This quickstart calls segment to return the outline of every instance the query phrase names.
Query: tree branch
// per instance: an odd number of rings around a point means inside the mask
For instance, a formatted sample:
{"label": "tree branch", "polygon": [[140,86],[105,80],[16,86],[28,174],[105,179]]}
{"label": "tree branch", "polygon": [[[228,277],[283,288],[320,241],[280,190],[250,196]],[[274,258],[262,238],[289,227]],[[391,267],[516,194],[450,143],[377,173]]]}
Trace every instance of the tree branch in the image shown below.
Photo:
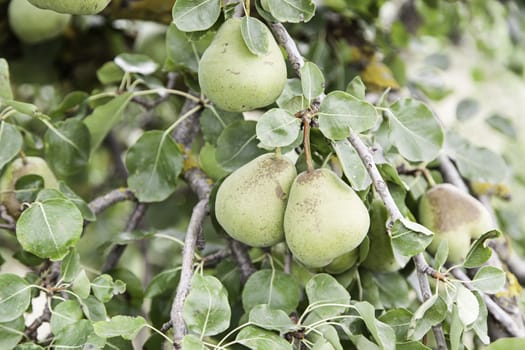
{"label": "tree branch", "polygon": [[118,188],[102,196],[96,198],[90,202],[88,206],[93,212],[96,215],[118,202],[127,200],[132,201],[136,201],[136,197],[130,189],[126,188]]}
{"label": "tree branch", "polygon": [[173,336],[175,349],[182,349],[182,340],[186,332],[186,327],[184,323],[182,312],[185,300],[190,290],[193,271],[193,261],[197,238],[202,227],[202,223],[208,213],[208,207],[209,197],[201,198],[194,208],[186,234],[182,255],[182,264],[181,275],[175,298],[172,305],[170,316],[172,322],[174,335]]}
{"label": "tree branch", "polygon": [[241,276],[241,284],[245,285],[245,283],[252,274],[256,272],[256,268],[254,267],[248,254],[248,247],[244,244],[236,240],[228,238],[229,245],[232,252],[233,256],[237,263],[239,267]]}
{"label": "tree branch", "polygon": [[[106,272],[111,270],[115,268],[119,261],[127,246],[127,244],[118,244],[113,247],[108,255],[104,264],[101,270],[102,272]],[[130,232],[137,228],[146,213],[147,207],[146,203],[138,203],[131,214],[126,226],[125,232]]]}

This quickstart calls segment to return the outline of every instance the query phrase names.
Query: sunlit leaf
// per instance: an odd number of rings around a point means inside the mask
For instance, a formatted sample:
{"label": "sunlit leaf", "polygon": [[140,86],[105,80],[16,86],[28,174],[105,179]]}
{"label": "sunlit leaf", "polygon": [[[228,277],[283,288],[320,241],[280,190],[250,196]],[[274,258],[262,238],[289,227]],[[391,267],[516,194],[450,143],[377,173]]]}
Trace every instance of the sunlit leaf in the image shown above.
{"label": "sunlit leaf", "polygon": [[308,22],[312,18],[315,12],[315,3],[311,0],[266,0],[268,10],[274,18],[281,22],[293,22],[291,23]]}
{"label": "sunlit leaf", "polygon": [[348,307],[350,300],[350,295],[348,292],[335,278],[328,274],[322,273],[313,276],[308,282],[305,287],[305,291],[312,311],[321,318],[326,318],[336,316],[344,312]]}
{"label": "sunlit leaf", "polygon": [[252,350],[292,350],[292,345],[283,338],[277,334],[273,332],[269,331],[253,326],[249,326],[242,329],[238,334],[236,338],[237,342]]}
{"label": "sunlit leaf", "polygon": [[109,321],[100,321],[93,324],[94,332],[99,336],[105,338],[109,338],[119,336],[124,337],[122,338],[130,340],[134,339],[140,330],[147,325],[146,321],[143,317],[139,316],[135,317],[125,316],[119,316],[121,315],[112,317]]}
{"label": "sunlit leaf", "polygon": [[4,323],[0,323],[0,348],[5,350],[9,350],[14,348],[20,341],[24,335],[25,326],[24,321],[24,317],[20,316],[14,320]]}
{"label": "sunlit leaf", "polygon": [[30,305],[31,297],[31,289],[28,283],[24,279],[14,274],[8,273],[0,274],[0,323],[12,321],[23,315],[23,314]]}
{"label": "sunlit leaf", "polygon": [[252,54],[257,55],[263,55],[267,53],[269,49],[269,39],[271,38],[271,34],[265,24],[256,18],[248,16],[242,17],[241,28],[241,33],[244,41],[247,47]]}
{"label": "sunlit leaf", "polygon": [[458,310],[459,317],[463,325],[467,326],[473,323],[477,318],[479,314],[479,304],[477,299],[473,293],[461,284],[456,284],[457,289],[456,294],[456,302]]}
{"label": "sunlit leaf", "polygon": [[279,331],[281,335],[298,329],[298,327],[290,318],[287,313],[282,310],[271,309],[267,304],[260,304],[251,309],[249,316],[249,322],[261,328],[268,330],[272,330]]}
{"label": "sunlit leaf", "polygon": [[288,112],[282,109],[277,108],[273,108],[263,114],[257,123],[256,128],[257,136],[265,146],[272,147],[282,147],[287,146],[297,139],[300,131],[300,126],[301,122],[300,119],[296,118]]}
{"label": "sunlit leaf", "polygon": [[135,73],[139,73],[144,75],[148,75],[154,73],[158,68],[158,64],[146,55],[138,54],[123,53],[118,55],[114,58],[114,63],[126,72]]}
{"label": "sunlit leaf", "polygon": [[325,85],[325,80],[322,72],[316,64],[312,62],[306,62],[300,70],[302,91],[307,100],[311,101],[323,93]]}
{"label": "sunlit leaf", "polygon": [[482,266],[476,273],[472,281],[472,286],[482,292],[490,294],[494,294],[503,290],[505,285],[506,280],[506,276],[505,272],[498,268],[493,266]]}
{"label": "sunlit leaf", "polygon": [[352,188],[357,191],[361,191],[366,189],[370,186],[372,182],[367,170],[357,152],[347,139],[333,142],[333,146],[335,151],[342,166],[342,169]]}
{"label": "sunlit leaf", "polygon": [[177,0],[173,8],[173,21],[180,31],[199,31],[209,29],[216,21],[220,14],[221,4],[221,0]]}

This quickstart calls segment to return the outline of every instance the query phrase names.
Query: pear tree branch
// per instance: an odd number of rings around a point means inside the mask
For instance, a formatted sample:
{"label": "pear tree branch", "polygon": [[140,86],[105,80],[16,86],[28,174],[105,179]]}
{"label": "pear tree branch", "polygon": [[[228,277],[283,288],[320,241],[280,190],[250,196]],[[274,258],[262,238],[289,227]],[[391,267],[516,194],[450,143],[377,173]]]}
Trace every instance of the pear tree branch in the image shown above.
{"label": "pear tree branch", "polygon": [[[368,172],[373,182],[374,186],[381,197],[393,221],[399,220],[403,217],[392,197],[385,182],[379,172],[373,160],[373,156],[360,138],[356,133],[352,132],[349,138],[351,143],[358,153]],[[304,64],[304,59],[300,53],[294,41],[281,23],[274,23],[270,25],[277,40],[285,49],[288,55],[288,59],[292,65],[297,75],[300,76],[300,69]],[[426,275],[431,268],[426,262],[421,253],[414,257],[418,280],[423,300],[427,300],[432,295],[429,282]],[[438,347],[441,350],[447,349],[445,337],[441,325],[437,325],[433,327],[433,332],[435,336]],[[320,99],[324,99],[324,94]]]}
{"label": "pear tree branch", "polygon": [[88,205],[95,215],[99,214],[111,206],[119,202],[124,201],[136,201],[136,198],[132,191],[128,188],[118,188],[92,200]]}

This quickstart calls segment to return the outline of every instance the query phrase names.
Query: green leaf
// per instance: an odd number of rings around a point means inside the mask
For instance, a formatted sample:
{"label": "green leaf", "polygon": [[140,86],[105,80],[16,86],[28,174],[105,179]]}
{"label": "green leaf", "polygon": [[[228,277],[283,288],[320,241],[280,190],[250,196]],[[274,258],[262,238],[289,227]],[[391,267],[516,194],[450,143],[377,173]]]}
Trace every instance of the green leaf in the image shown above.
{"label": "green leaf", "polygon": [[463,265],[468,268],[474,268],[480,266],[490,259],[492,253],[492,249],[486,245],[488,245],[487,239],[499,238],[502,234],[497,230],[492,230],[485,233],[478,239],[474,243],[471,247],[466,257],[465,261]]}
{"label": "green leaf", "polygon": [[298,330],[298,326],[291,320],[287,313],[282,310],[271,309],[267,304],[260,304],[251,309],[249,316],[249,322],[261,328],[268,330],[272,330],[279,331],[281,335],[289,332]]}
{"label": "green leaf", "polygon": [[29,208],[22,212],[16,226],[17,238],[24,250],[28,251],[42,258],[49,258],[53,260],[62,260],[67,254],[70,247],[75,247],[80,237],[83,227],[83,220],[81,212],[78,209],[71,201],[62,199],[52,199],[41,202],[33,202]]}
{"label": "green leaf", "polygon": [[476,321],[472,325],[471,327],[474,331],[483,344],[490,344],[490,339],[488,335],[488,328],[487,321],[488,311],[482,296],[478,292],[474,292],[477,299],[480,307],[479,311],[479,315]]}
{"label": "green leaf", "polygon": [[471,98],[465,98],[460,101],[456,107],[456,118],[460,121],[464,121],[473,117],[477,114],[480,108],[479,103],[475,100]]}
{"label": "green leaf", "polygon": [[[106,310],[104,304],[94,297],[90,295],[82,301],[82,309],[84,313],[88,319],[94,322],[99,321],[103,321],[107,319],[107,315]],[[89,287],[89,280],[88,285]]]}
{"label": "green leaf", "polygon": [[413,315],[409,310],[402,308],[396,309],[391,309],[382,314],[378,319],[383,322],[389,325],[394,330],[396,337],[397,341],[406,341],[407,337],[410,321]]}
{"label": "green leaf", "polygon": [[59,333],[55,334],[54,343],[54,347],[59,349],[62,348],[79,348],[85,345],[89,336],[93,333],[93,328],[91,322],[84,319],[76,322],[76,323],[65,326]]}
{"label": "green leaf", "polygon": [[166,34],[166,42],[167,58],[165,64],[164,69],[168,71],[179,72],[186,72],[197,73],[198,69],[199,53],[207,48],[213,37],[213,33],[208,33],[199,38],[197,41],[191,41],[186,34],[178,29],[175,24],[171,23]]}
{"label": "green leaf", "polygon": [[406,278],[396,271],[392,273],[378,273],[374,275],[374,279],[379,289],[381,302],[384,307],[389,309],[396,307],[408,307],[410,304],[409,295],[410,293],[408,284]]}
{"label": "green leaf", "polygon": [[230,326],[231,311],[228,299],[228,295],[227,291],[219,280],[212,276],[203,276],[197,273],[192,277],[191,288],[183,307],[183,318],[189,330],[202,336],[216,335],[226,330]]}
{"label": "green leaf", "polygon": [[512,120],[508,118],[502,116],[498,114],[495,114],[484,120],[492,129],[493,129],[513,139],[517,139],[517,129]]}
{"label": "green leaf", "polygon": [[45,135],[44,139],[45,145],[46,159],[52,168],[55,174],[61,177],[67,177],[78,173],[86,169],[89,160],[90,150],[90,134],[88,129],[82,121],[74,119],[69,119],[65,121],[58,123],[56,127],[50,125]]}
{"label": "green leaf", "polygon": [[114,295],[121,294],[125,292],[126,286],[123,282],[119,280],[113,281],[113,278],[107,274],[103,274],[96,277],[91,283],[91,288],[95,297],[103,303],[106,303],[110,301]]}
{"label": "green leaf", "polygon": [[177,0],[174,6],[172,14],[173,16],[173,21],[179,30],[188,32],[205,30],[211,27],[217,20],[220,14],[221,4],[221,0]]}
{"label": "green leaf", "polygon": [[[22,136],[16,127],[0,119],[0,143],[3,147],[0,147],[0,173],[2,168],[14,158],[22,148],[23,141]],[[0,59],[0,63],[1,63],[3,59]],[[1,78],[1,71],[0,73],[0,80]]]}
{"label": "green leaf", "polygon": [[191,334],[188,334],[184,336],[182,343],[182,349],[187,350],[208,350],[208,349],[200,339],[196,336]]}
{"label": "green leaf", "polygon": [[358,302],[353,305],[357,310],[361,316],[371,334],[376,342],[380,345],[381,349],[388,350],[395,350],[395,333],[393,329],[387,324],[380,321],[375,318],[375,312],[374,308],[370,303],[366,302]]}
{"label": "green leaf", "polygon": [[175,268],[164,271],[154,276],[148,285],[144,293],[144,298],[152,298],[163,293],[168,290],[173,288],[173,286],[177,284],[180,268]]}
{"label": "green leaf", "polygon": [[93,324],[94,332],[99,336],[103,338],[109,338],[113,337],[120,336],[125,339],[130,340],[134,339],[139,332],[143,327],[147,326],[147,322],[143,317],[139,316],[135,317],[125,316],[118,315],[113,317],[108,321],[100,321]]}
{"label": "green leaf", "polygon": [[300,132],[301,121],[285,110],[277,108],[273,108],[263,114],[257,122],[256,129],[257,136],[265,146],[272,147],[284,147],[289,145],[296,140]]}
{"label": "green leaf", "polygon": [[298,284],[293,278],[281,271],[277,270],[264,269],[256,272],[250,276],[245,285],[242,294],[242,301],[244,310],[248,312],[257,305],[262,304],[267,304],[269,308],[282,310],[288,314],[295,310],[299,303],[300,297],[300,289]]}
{"label": "green leaf", "polygon": [[292,115],[307,108],[308,108],[309,104],[307,100],[304,96],[302,90],[301,80],[295,78],[291,78],[293,79],[288,79],[283,91],[275,103],[281,108],[287,111]]}
{"label": "green leaf", "polygon": [[456,305],[453,305],[451,315],[449,316],[450,320],[450,333],[449,335],[451,347],[453,349],[460,349],[460,339],[463,332],[464,328],[459,317],[458,309]]}
{"label": "green leaf", "polygon": [[31,299],[31,288],[25,280],[14,274],[8,273],[0,274],[0,321],[1,323],[12,321],[23,315],[29,306]]}
{"label": "green leaf", "polygon": [[[397,255],[408,257],[411,257],[425,250],[428,245],[432,242],[433,237],[433,233],[423,226],[419,224],[403,218],[395,222],[392,228],[392,245],[396,259],[398,259]],[[399,265],[404,266],[404,263]]]}
{"label": "green leaf", "polygon": [[164,200],[173,193],[177,185],[177,180],[182,168],[184,159],[181,150],[171,136],[159,130],[146,131],[133,146],[129,150],[126,157],[126,165],[129,171],[128,182],[128,186],[133,190],[140,202],[156,202]]}
{"label": "green leaf", "polygon": [[96,73],[98,80],[103,84],[119,83],[123,79],[124,75],[124,71],[113,62],[107,62],[98,69]]}
{"label": "green leaf", "polygon": [[341,314],[347,310],[350,299],[350,294],[335,278],[330,275],[325,273],[321,273],[313,276],[307,283],[305,287],[305,292],[308,298],[310,309],[320,318],[329,318]]}
{"label": "green leaf", "polygon": [[93,112],[84,119],[85,124],[89,130],[91,137],[91,153],[98,148],[112,128],[123,118],[125,108],[131,100],[133,96],[131,92],[126,92],[114,98],[103,105],[96,107]]}
{"label": "green leaf", "polygon": [[30,116],[36,116],[39,112],[38,107],[33,104],[22,102],[11,100],[7,101],[4,101],[3,104],[7,106],[9,106],[16,110],[17,112]]}
{"label": "green leaf", "polygon": [[[4,58],[0,58],[0,102],[2,99],[7,100],[11,100],[13,99],[13,95],[10,82],[10,78],[8,62]],[[1,165],[0,168],[1,170]]]}
{"label": "green leaf", "polygon": [[357,152],[347,139],[332,142],[334,149],[341,164],[343,172],[353,189],[357,191],[361,191],[366,189],[370,186],[372,182],[367,170]]}
{"label": "green leaf", "polygon": [[[316,8],[315,3],[311,0],[266,0],[268,10],[274,18],[281,22],[290,22],[292,23],[307,22],[313,17]],[[263,8],[265,7],[263,4]]]}
{"label": "green leaf", "polygon": [[59,185],[60,192],[61,192],[70,200],[74,203],[81,212],[84,220],[91,221],[95,221],[96,217],[95,215],[87,203],[77,194],[69,187],[63,182],[60,182]]}
{"label": "green leaf", "polygon": [[370,104],[364,101],[359,100],[353,96],[343,91],[335,91],[328,94],[321,104],[319,111],[319,128],[326,137],[333,140],[340,140],[349,137],[352,130],[357,133],[365,131],[373,127],[376,123],[378,117],[375,108]]}
{"label": "green leaf", "polygon": [[437,294],[435,294],[421,304],[414,314],[410,322],[407,337],[408,340],[420,340],[431,328],[431,327],[442,322],[447,317],[447,305],[443,299]]}
{"label": "green leaf", "polygon": [[257,146],[258,142],[256,138],[256,121],[242,121],[234,122],[226,127],[218,138],[217,143],[216,158],[220,166],[226,170],[233,171],[260,155],[266,152]]}
{"label": "green leaf", "polygon": [[473,323],[478,318],[479,312],[479,304],[477,299],[475,295],[469,290],[461,284],[457,283],[456,286],[456,303],[458,310],[459,317],[463,325],[467,326]]}
{"label": "green leaf", "polygon": [[82,310],[80,304],[75,300],[66,300],[57,305],[52,311],[50,323],[53,334],[57,334],[61,332],[64,328],[70,325],[74,324],[78,321],[83,318]]}
{"label": "green leaf", "polygon": [[315,350],[335,350],[331,343],[329,341],[322,337],[319,337],[315,342],[312,348],[310,349]]}
{"label": "green leaf", "polygon": [[256,18],[248,16],[242,17],[241,28],[241,33],[244,41],[247,47],[252,54],[260,56],[267,54],[269,50],[269,40],[272,36],[269,30],[264,23]]}
{"label": "green leaf", "polygon": [[352,80],[347,86],[346,88],[346,92],[359,99],[364,100],[365,96],[366,88],[360,76],[355,76]]}
{"label": "green leaf", "polygon": [[39,175],[33,174],[21,176],[16,182],[15,187],[15,191],[16,199],[21,203],[29,203],[33,202],[36,198],[39,192],[44,189],[45,183],[43,177]]}
{"label": "green leaf", "polygon": [[77,277],[81,270],[80,257],[75,249],[71,249],[69,253],[65,257],[62,262],[61,267],[61,277],[64,282],[70,282]]}
{"label": "green leaf", "polygon": [[525,347],[525,339],[521,338],[503,338],[497,340],[489,345],[488,346],[485,350],[497,350],[524,349]]}
{"label": "green leaf", "polygon": [[292,345],[275,333],[270,331],[265,330],[254,326],[249,326],[242,329],[238,334],[236,338],[237,342],[252,350],[293,350]]}
{"label": "green leaf", "polygon": [[123,71],[131,73],[137,73],[145,75],[149,75],[155,72],[158,68],[158,64],[154,61],[147,55],[139,54],[122,53],[122,54],[117,55],[114,59],[115,64],[120,67]]}
{"label": "green leaf", "polygon": [[503,290],[505,285],[506,280],[506,276],[505,272],[500,269],[493,266],[482,266],[476,273],[472,281],[472,286],[482,292],[489,294],[494,294]]}
{"label": "green leaf", "polygon": [[312,62],[306,62],[300,70],[302,92],[306,99],[310,101],[321,95],[324,91],[325,83],[325,79],[322,72],[316,64]]}
{"label": "green leaf", "polygon": [[82,269],[77,275],[72,282],[72,289],[73,291],[79,298],[84,299],[88,298],[89,295],[91,290],[91,284],[88,277],[87,276],[86,271]]}
{"label": "green leaf", "polygon": [[[0,348],[5,350],[9,350],[14,348],[20,341],[24,335],[25,326],[24,321],[24,317],[20,316],[14,320],[4,323],[0,323]],[[0,77],[0,89],[1,87],[1,75]]]}
{"label": "green leaf", "polygon": [[63,118],[67,112],[69,115],[73,111],[86,101],[90,95],[83,91],[74,91],[67,94],[60,103],[59,105],[54,108],[48,115],[53,119]]}
{"label": "green leaf", "polygon": [[448,132],[446,141],[446,153],[455,160],[458,169],[462,176],[472,181],[473,180],[497,184],[503,182],[508,175],[510,170],[504,159],[501,156],[486,148],[475,146],[455,133]]}
{"label": "green leaf", "polygon": [[203,134],[204,139],[211,144],[216,145],[218,138],[224,129],[229,125],[235,122],[244,120],[242,113],[232,112],[228,112],[220,110],[212,106],[212,107],[205,109],[202,113],[199,119],[201,130]]}
{"label": "green leaf", "polygon": [[444,139],[443,131],[441,126],[430,109],[423,103],[419,101],[408,98],[400,100],[390,107],[389,113],[387,113],[390,127],[390,140],[397,148],[402,156],[411,161],[419,161],[428,162],[436,158],[442,147]]}

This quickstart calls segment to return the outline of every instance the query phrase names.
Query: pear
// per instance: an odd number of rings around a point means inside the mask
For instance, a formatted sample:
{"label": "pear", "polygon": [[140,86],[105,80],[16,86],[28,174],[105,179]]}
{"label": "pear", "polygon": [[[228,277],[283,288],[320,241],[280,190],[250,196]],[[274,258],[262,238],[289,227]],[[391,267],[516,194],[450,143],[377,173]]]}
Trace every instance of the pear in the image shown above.
{"label": "pear", "polygon": [[0,203],[5,205],[10,215],[17,217],[21,214],[21,204],[16,197],[15,186],[17,181],[24,176],[32,174],[41,176],[43,179],[45,188],[59,189],[58,181],[44,159],[37,157],[26,157],[24,158],[19,158],[10,163],[3,173],[0,179]]}
{"label": "pear", "polygon": [[232,18],[225,21],[221,26],[209,47],[205,50],[200,61],[198,73],[200,86],[203,92],[215,105],[224,110],[229,111],[242,112],[269,105],[275,101],[284,88],[287,78],[286,65],[279,47],[268,29],[264,32],[269,45],[268,53],[261,55],[256,55],[250,52],[243,39],[241,32],[241,19]]}
{"label": "pear", "polygon": [[9,5],[8,10],[8,18],[10,27],[16,36],[22,41],[31,44],[41,42],[59,36],[63,31],[70,21],[71,15],[58,13],[53,11],[44,10],[34,6],[27,0],[12,0]]}
{"label": "pear", "polygon": [[215,213],[217,220],[227,233],[233,238],[248,245],[255,247],[266,247],[274,245],[284,239],[283,222],[285,207],[290,187],[297,174],[294,164],[283,156],[271,153],[262,155],[249,162],[235,171],[225,179],[218,189],[215,202]]}
{"label": "pear", "polygon": [[363,240],[369,228],[370,220],[367,209],[355,192],[332,171],[325,168],[301,173],[293,182],[285,212],[284,223],[285,239],[294,257],[301,263],[310,268],[324,267],[329,264],[336,258],[355,249]]}
{"label": "pear", "polygon": [[465,258],[469,250],[471,239],[477,239],[484,233],[489,231],[495,228],[491,216],[482,203],[467,193],[450,184],[440,184],[433,187],[422,196],[419,205],[419,215],[420,223],[434,232],[435,234],[434,238],[428,249],[431,253],[435,253],[441,241],[446,239],[449,249],[448,262],[456,264],[462,262]]}
{"label": "pear", "polygon": [[368,234],[369,242],[369,251],[367,257],[360,265],[375,272],[391,272],[399,270],[401,267],[397,262],[394,256],[391,239],[386,230],[386,223],[388,219],[388,213],[386,208],[380,199],[374,199],[371,206],[370,211],[371,222]]}
{"label": "pear", "polygon": [[351,251],[333,259],[331,263],[324,267],[324,271],[331,274],[340,274],[347,271],[355,265],[359,257],[359,249],[357,248]]}
{"label": "pear", "polygon": [[85,15],[96,14],[100,12],[109,4],[110,0],[28,0],[35,6],[44,9],[46,9],[61,13],[80,15]]}

